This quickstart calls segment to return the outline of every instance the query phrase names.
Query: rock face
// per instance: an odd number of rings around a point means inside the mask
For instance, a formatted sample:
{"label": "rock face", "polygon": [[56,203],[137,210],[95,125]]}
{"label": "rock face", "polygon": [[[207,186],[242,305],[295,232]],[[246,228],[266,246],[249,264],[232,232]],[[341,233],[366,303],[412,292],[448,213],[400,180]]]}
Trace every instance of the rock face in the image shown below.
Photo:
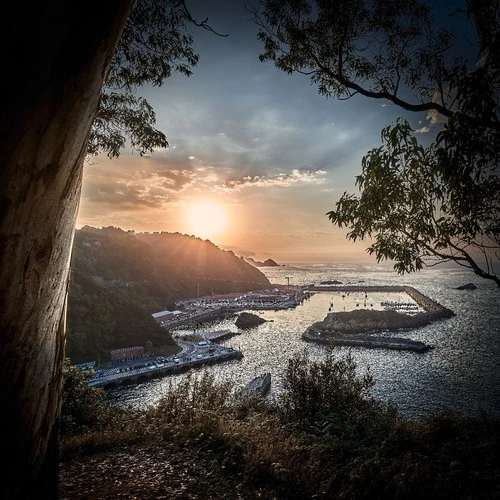
{"label": "rock face", "polygon": [[410,316],[394,311],[376,311],[363,309],[354,311],[334,313],[328,314],[324,320],[313,324],[303,335],[304,340],[317,342],[356,347],[381,348],[422,352],[428,351],[431,347],[423,343],[404,338],[390,338],[365,335],[371,332],[386,330],[396,330],[422,326],[432,321],[424,313]]}
{"label": "rock face", "polygon": [[274,260],[270,259],[265,260],[264,262],[261,261],[257,261],[250,257],[244,257],[243,260],[248,263],[255,267],[278,267],[279,265]]}
{"label": "rock face", "polygon": [[473,290],[477,289],[477,286],[472,283],[466,283],[468,284],[462,285],[456,288],[458,290]]}
{"label": "rock face", "polygon": [[419,314],[411,316],[391,310],[387,311],[382,311],[361,309],[354,311],[331,313],[321,322],[314,324],[315,327],[321,326],[324,329],[346,334],[355,333],[363,333],[384,330],[396,330],[406,328],[414,328],[426,325],[432,321],[423,314]]}
{"label": "rock face", "polygon": [[259,325],[267,321],[257,315],[251,313],[241,312],[235,322],[236,326],[241,329],[248,329]]}
{"label": "rock face", "polygon": [[262,263],[262,267],[277,267],[278,265],[275,261],[271,259],[267,259]]}

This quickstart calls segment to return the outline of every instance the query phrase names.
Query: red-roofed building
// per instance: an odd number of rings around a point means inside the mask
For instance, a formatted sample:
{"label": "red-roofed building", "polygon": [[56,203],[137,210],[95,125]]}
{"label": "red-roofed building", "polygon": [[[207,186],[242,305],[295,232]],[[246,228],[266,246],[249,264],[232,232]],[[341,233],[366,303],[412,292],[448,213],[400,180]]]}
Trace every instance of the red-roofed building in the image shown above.
{"label": "red-roofed building", "polygon": [[136,359],[144,357],[144,346],[133,346],[135,347],[130,347],[110,350],[110,357],[112,362],[117,361],[123,361]]}

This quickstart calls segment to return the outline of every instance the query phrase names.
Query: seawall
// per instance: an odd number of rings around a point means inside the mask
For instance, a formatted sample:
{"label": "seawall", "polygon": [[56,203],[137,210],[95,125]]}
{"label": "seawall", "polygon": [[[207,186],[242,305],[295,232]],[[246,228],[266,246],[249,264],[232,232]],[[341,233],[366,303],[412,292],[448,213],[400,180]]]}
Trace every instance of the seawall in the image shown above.
{"label": "seawall", "polygon": [[448,318],[455,315],[452,311],[426,296],[412,286],[395,286],[333,285],[308,287],[310,291],[380,292],[406,293],[425,311],[411,316],[393,312],[360,310],[341,313],[331,313],[322,321],[315,323],[304,332],[302,338],[307,341],[321,343],[356,347],[381,348],[422,352],[428,351],[431,347],[421,342],[400,338],[375,337],[367,334],[385,330],[395,330],[419,328],[437,320]]}

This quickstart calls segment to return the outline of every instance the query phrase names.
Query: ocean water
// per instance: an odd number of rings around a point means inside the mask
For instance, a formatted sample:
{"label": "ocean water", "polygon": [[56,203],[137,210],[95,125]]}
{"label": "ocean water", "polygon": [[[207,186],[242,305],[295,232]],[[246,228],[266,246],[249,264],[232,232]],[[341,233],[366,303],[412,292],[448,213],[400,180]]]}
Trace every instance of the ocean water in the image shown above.
{"label": "ocean water", "polygon": [[[350,351],[356,361],[359,373],[369,370],[376,382],[372,392],[377,399],[395,404],[403,415],[416,418],[442,411],[451,411],[466,415],[486,414],[500,417],[500,290],[493,284],[461,268],[435,268],[408,275],[400,276],[387,266],[289,265],[261,269],[273,284],[307,285],[335,279],[345,284],[388,285],[410,285],[455,312],[455,316],[421,328],[399,332],[386,332],[381,335],[407,337],[430,345],[434,348],[426,353],[360,348],[336,347],[334,352],[340,356]],[[244,359],[207,367],[220,378],[230,380],[239,388],[260,373],[268,371],[272,373],[272,387],[269,397],[279,396],[282,386],[282,375],[290,358],[306,350],[313,359],[321,359],[326,347],[305,342],[300,338],[306,328],[328,315],[330,303],[343,304],[335,292],[319,292],[294,309],[281,311],[253,311],[269,321],[224,342],[243,351]],[[137,407],[153,405],[169,390],[170,386],[187,375],[180,374],[108,391],[111,399],[117,405]],[[382,293],[369,294],[366,305],[374,308],[384,299],[395,299]],[[206,329],[229,329],[237,331],[232,319],[206,325]],[[475,283],[478,289],[460,291],[455,288],[469,282]]]}

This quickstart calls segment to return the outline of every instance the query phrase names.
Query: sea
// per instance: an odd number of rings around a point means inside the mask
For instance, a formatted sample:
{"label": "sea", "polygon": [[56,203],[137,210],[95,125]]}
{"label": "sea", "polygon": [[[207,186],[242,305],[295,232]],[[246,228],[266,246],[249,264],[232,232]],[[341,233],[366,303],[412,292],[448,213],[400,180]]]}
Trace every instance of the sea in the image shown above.
{"label": "sea", "polygon": [[[398,275],[391,267],[383,265],[297,265],[260,268],[272,284],[305,286],[333,280],[348,284],[381,285],[410,285],[455,313],[452,318],[441,320],[421,328],[395,332],[382,332],[381,335],[403,337],[424,342],[433,348],[425,353],[379,349],[334,347],[334,355],[341,357],[350,352],[355,361],[360,376],[369,371],[374,381],[372,395],[379,400],[395,405],[401,414],[410,418],[419,418],[446,411],[468,416],[481,416],[500,417],[500,289],[492,282],[480,278],[465,268],[439,267],[429,268],[413,274]],[[221,343],[241,350],[244,358],[195,370],[193,375],[198,376],[205,370],[212,371],[218,380],[229,380],[237,390],[261,373],[270,372],[272,376],[270,398],[279,397],[283,390],[283,376],[289,359],[305,352],[314,360],[321,360],[325,355],[326,346],[308,343],[302,340],[301,335],[312,323],[322,320],[332,309],[379,306],[382,301],[395,299],[381,292],[374,292],[362,297],[351,296],[351,303],[343,303],[339,292],[317,292],[294,309],[282,310],[251,311],[268,321]],[[108,390],[109,397],[113,404],[125,407],[140,408],[157,404],[160,398],[188,375],[183,373],[150,380],[140,384]],[[238,332],[233,318],[202,325],[206,331],[227,329]],[[478,287],[474,290],[457,290],[458,286],[472,282]],[[175,334],[182,335],[194,332],[180,329]]]}

